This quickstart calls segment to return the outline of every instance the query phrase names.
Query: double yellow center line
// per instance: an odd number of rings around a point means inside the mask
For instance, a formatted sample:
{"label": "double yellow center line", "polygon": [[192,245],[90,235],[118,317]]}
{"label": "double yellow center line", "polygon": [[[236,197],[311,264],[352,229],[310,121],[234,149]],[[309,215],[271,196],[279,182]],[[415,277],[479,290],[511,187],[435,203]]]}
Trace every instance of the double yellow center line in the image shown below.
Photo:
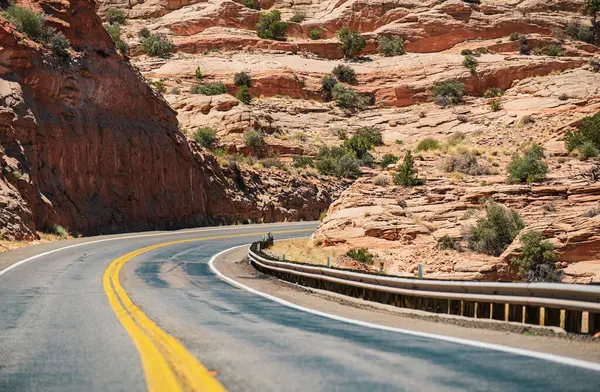
{"label": "double yellow center line", "polygon": [[[110,304],[117,317],[130,336],[136,346],[141,358],[147,384],[149,392],[179,392],[188,391],[197,392],[201,391],[210,392],[225,391],[224,387],[210,373],[179,341],[165,332],[146,316],[138,306],[134,304],[119,282],[119,273],[126,262],[144,253],[167,246],[191,242],[253,236],[258,236],[266,233],[250,233],[221,236],[215,236],[165,242],[142,248],[120,257],[112,262],[104,273],[103,280],[103,285]],[[289,233],[307,231],[312,231],[313,229],[277,231],[273,233]]]}

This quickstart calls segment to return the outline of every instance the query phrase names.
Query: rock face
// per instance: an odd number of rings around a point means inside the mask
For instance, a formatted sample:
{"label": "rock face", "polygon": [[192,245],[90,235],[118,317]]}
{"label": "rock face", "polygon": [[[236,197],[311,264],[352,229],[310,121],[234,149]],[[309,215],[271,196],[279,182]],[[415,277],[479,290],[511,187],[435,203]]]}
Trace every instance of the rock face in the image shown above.
{"label": "rock face", "polygon": [[340,189],[337,184],[323,190],[312,182],[290,177],[285,172],[273,177],[275,182],[280,180],[294,197],[287,201],[279,191],[273,195],[275,202],[271,203],[269,192],[250,185],[243,191],[235,184],[233,171],[222,168],[213,157],[193,150],[178,129],[176,114],[162,97],[147,85],[139,73],[117,53],[112,42],[95,13],[93,1],[73,0],[56,9],[44,1],[34,4],[51,14],[50,22],[62,31],[71,42],[74,53],[69,64],[62,64],[48,50],[29,40],[2,19],[0,34],[0,90],[2,115],[0,119],[0,162],[2,166],[0,177],[0,234],[7,238],[24,239],[35,237],[35,230],[46,230],[57,224],[85,234],[156,228],[171,228],[214,222],[244,222],[248,220],[315,219]]}
{"label": "rock face", "polygon": [[[456,241],[462,241],[463,231],[481,215],[482,203],[488,199],[518,210],[527,225],[522,232],[534,230],[543,232],[554,244],[560,255],[559,262],[565,262],[565,267],[582,262],[592,262],[600,256],[599,216],[589,217],[587,212],[597,207],[600,200],[600,183],[584,176],[579,179],[555,179],[544,185],[506,185],[500,176],[488,176],[486,186],[465,183],[458,186],[445,183],[442,178],[430,178],[426,186],[410,188],[375,185],[372,178],[359,180],[332,204],[322,224],[313,236],[313,240],[325,246],[345,249],[364,247],[375,253],[384,264],[387,272],[392,274],[415,273],[419,263],[423,263],[428,277],[437,279],[508,280],[516,278],[510,268],[511,260],[520,253],[518,240],[498,258],[468,251],[463,243],[464,252],[439,250],[438,245],[439,238],[447,236]],[[566,268],[565,281],[589,282],[599,277],[588,273],[572,273]]]}

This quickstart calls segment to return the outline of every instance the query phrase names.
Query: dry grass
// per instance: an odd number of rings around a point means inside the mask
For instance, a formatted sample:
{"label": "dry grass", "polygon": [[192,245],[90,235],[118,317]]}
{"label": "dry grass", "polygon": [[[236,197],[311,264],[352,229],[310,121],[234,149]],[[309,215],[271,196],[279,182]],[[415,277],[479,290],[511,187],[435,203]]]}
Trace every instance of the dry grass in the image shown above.
{"label": "dry grass", "polygon": [[1,253],[25,247],[59,240],[64,239],[57,235],[53,234],[38,232],[40,240],[26,241],[14,241],[0,240],[0,253]]}
{"label": "dry grass", "polygon": [[281,259],[284,252],[287,261],[294,261],[319,265],[327,265],[327,256],[331,257],[332,265],[343,255],[343,251],[325,247],[325,248],[315,246],[311,239],[296,239],[294,240],[286,240],[276,241],[273,246],[265,251],[268,254]]}

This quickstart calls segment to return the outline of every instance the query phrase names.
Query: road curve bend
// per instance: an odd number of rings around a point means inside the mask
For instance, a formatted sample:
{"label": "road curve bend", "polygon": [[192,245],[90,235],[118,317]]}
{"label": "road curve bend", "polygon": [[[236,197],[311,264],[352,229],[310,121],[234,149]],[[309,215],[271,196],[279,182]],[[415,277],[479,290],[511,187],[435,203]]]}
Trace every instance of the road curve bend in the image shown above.
{"label": "road curve bend", "polygon": [[315,222],[219,227],[179,231],[92,238],[30,248],[25,253],[36,253],[13,264],[14,253],[0,255],[0,311],[0,391],[315,391],[481,390],[546,391],[597,391],[600,373],[594,370],[501,351],[348,323],[285,306],[229,284],[210,271],[208,264],[210,258],[223,250],[251,242],[265,232],[274,232],[277,238],[306,237],[316,226]]}

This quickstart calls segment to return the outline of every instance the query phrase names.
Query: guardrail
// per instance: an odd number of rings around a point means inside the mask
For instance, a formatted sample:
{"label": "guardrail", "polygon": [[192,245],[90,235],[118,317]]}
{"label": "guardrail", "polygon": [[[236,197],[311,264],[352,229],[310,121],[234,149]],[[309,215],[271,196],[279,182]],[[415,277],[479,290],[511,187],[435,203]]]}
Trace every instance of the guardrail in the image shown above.
{"label": "guardrail", "polygon": [[600,286],[594,286],[548,283],[463,282],[456,281],[424,280],[362,273],[274,259],[260,251],[273,242],[271,236],[262,241],[253,243],[248,250],[249,260],[256,269],[262,272],[293,283],[405,308],[416,309],[437,313],[444,313],[476,318],[519,322],[527,324],[561,327],[568,332],[591,334],[600,333]]}

